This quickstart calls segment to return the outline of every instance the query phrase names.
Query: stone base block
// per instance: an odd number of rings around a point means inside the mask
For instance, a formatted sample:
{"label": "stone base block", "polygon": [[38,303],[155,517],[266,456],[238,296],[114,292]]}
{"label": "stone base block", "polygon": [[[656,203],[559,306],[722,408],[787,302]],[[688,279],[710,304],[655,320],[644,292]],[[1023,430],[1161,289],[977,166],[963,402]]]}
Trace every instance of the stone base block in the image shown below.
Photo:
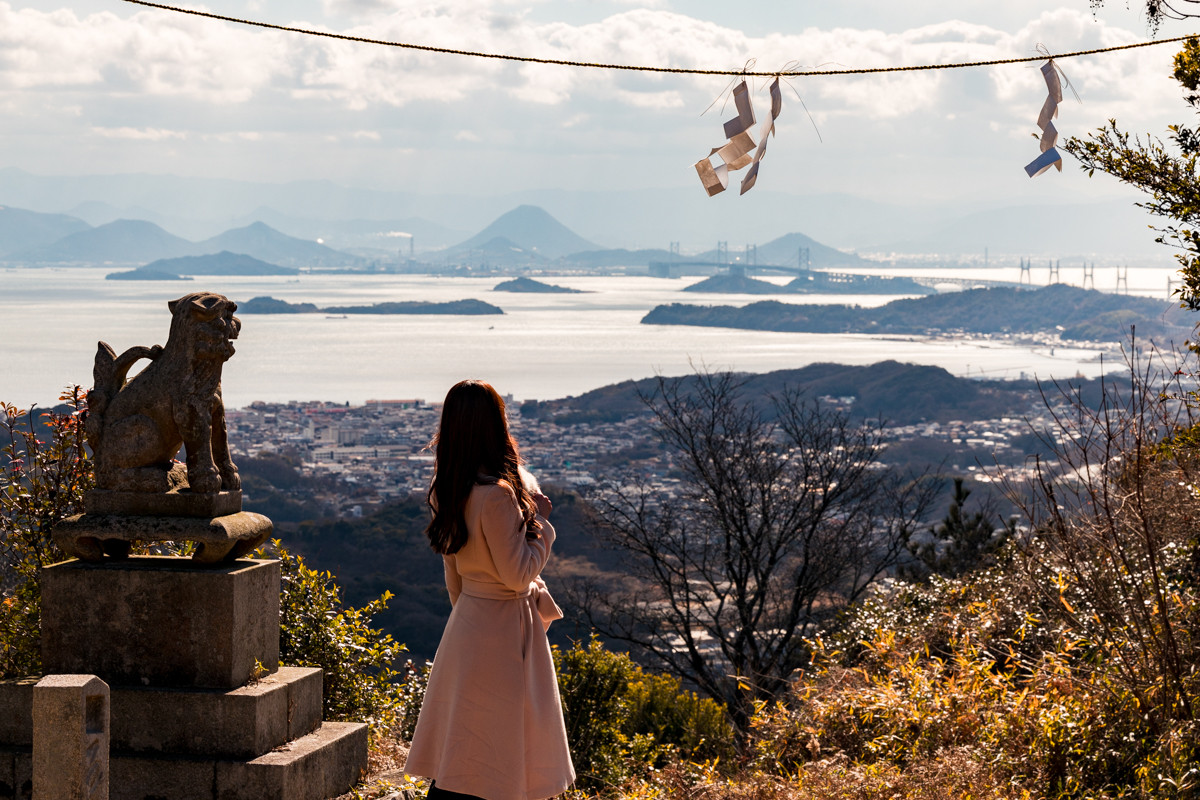
{"label": "stone base block", "polygon": [[278,670],[279,638],[280,565],[277,561],[244,560],[214,567],[195,567],[188,558],[149,556],[98,564],[70,561],[46,567],[42,580],[42,654],[45,673],[93,673],[112,686],[236,689],[250,680],[257,662],[271,672]]}
{"label": "stone base block", "polygon": [[110,559],[123,559],[127,557],[134,542],[155,543],[173,542],[177,543],[190,542],[196,545],[192,560],[204,564],[228,563],[251,553],[271,535],[274,526],[267,516],[250,512],[239,512],[223,516],[207,517],[177,516],[145,516],[89,513],[65,518],[52,531],[53,540],[68,554],[86,561],[98,563]]}
{"label": "stone base block", "polygon": [[214,758],[252,759],[313,731],[319,726],[322,708],[322,670],[311,668],[281,667],[279,671],[251,685],[230,691],[120,688],[112,690],[112,740],[114,750],[136,753],[207,756]]}
{"label": "stone base block", "polygon": [[110,800],[303,800],[328,800],[346,792],[359,780],[367,765],[367,728],[364,724],[327,722],[315,731],[256,759],[246,761],[212,760],[190,757],[156,756],[113,752],[111,759]]}
{"label": "stone base block", "polygon": [[[316,730],[321,725],[322,701],[322,672],[316,668],[282,667],[275,673],[247,686],[232,690],[190,690],[120,687],[110,689],[111,706],[110,737],[113,750],[135,753],[205,756],[213,758],[252,759]],[[32,746],[32,695],[37,679],[0,682],[0,745],[27,748]],[[0,800],[5,800],[4,785],[12,783],[6,776],[4,760],[0,756]]]}

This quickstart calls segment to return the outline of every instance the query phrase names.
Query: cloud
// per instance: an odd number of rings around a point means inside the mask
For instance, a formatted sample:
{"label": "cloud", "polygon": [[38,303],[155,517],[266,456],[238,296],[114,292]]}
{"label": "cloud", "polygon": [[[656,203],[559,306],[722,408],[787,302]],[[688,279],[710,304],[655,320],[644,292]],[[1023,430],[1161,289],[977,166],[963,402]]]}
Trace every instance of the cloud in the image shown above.
{"label": "cloud", "polygon": [[96,126],[91,129],[94,134],[103,138],[142,141],[162,141],[172,139],[188,139],[188,132],[162,129],[141,129],[128,127],[108,128]]}
{"label": "cloud", "polygon": [[[146,10],[124,20],[107,12],[80,17],[70,10],[40,12],[0,2],[0,91],[91,89],[116,95],[169,96],[213,104],[245,104],[260,98],[326,105],[357,111],[422,103],[449,104],[498,91],[518,104],[559,107],[578,100],[663,112],[708,102],[723,79],[639,74],[507,62],[309,38]],[[463,0],[426,5],[379,0],[326,0],[327,7],[351,7],[375,14],[370,24],[344,30],[350,35],[489,52],[589,62],[735,70],[753,56],[759,69],[783,68],[787,64],[868,67],[990,59],[1032,54],[1037,43],[1089,46],[1131,40],[1134,35],[1097,24],[1085,10],[1048,12],[1011,35],[986,26],[952,21],[892,34],[866,28],[809,29],[760,37],[663,9],[637,8],[586,24],[533,22],[526,11],[505,1]],[[793,84],[824,118],[845,114],[880,121],[924,113],[961,95],[967,71],[906,73],[857,77],[796,79]],[[1130,71],[1141,73],[1149,62],[1138,52],[1095,59],[1079,72],[1078,86],[1104,103],[1132,101]],[[1014,103],[1033,81],[1022,68],[992,69],[989,82],[976,82],[964,102]]]}
{"label": "cloud", "polygon": [[[374,17],[413,8],[413,4],[408,0],[322,0],[322,6],[327,16]],[[449,16],[487,14],[497,7],[517,7],[523,10],[529,6],[531,0],[442,0],[427,7]],[[537,2],[547,2],[547,0],[533,0]]]}
{"label": "cloud", "polygon": [[[474,191],[479,175],[506,189],[528,179],[531,156],[543,168],[533,179],[553,182],[576,170],[578,183],[617,182],[623,174],[651,183],[669,180],[722,140],[720,124],[730,114],[720,101],[731,75],[698,76],[562,67],[342,42],[146,10],[127,15],[19,8],[0,0],[0,104],[10,129],[0,132],[0,149],[14,165],[24,163],[16,146],[38,148],[45,165],[74,152],[92,164],[124,140],[141,142],[136,158],[149,159],[186,139],[194,167],[290,170],[301,163],[330,177],[362,160],[363,172],[375,177],[384,162],[406,180],[416,180],[436,164],[448,181],[454,169]],[[785,65],[871,67],[997,59],[1034,54],[1039,42],[1056,51],[1138,41],[1142,34],[1097,22],[1084,7],[1045,11],[1012,30],[953,20],[888,33],[869,26],[807,27],[760,35],[672,11],[659,2],[629,8],[614,2],[617,13],[585,22],[547,21],[528,0],[446,0],[436,3],[390,0],[323,0],[326,12],[346,15],[335,30],[349,35],[467,50],[589,62],[738,71],[752,57],[758,70],[783,69]],[[870,175],[902,157],[976,163],[1010,149],[1019,174],[1045,89],[1035,63],[978,69],[791,79],[765,175],[795,166],[814,180],[849,180],[848,162]],[[1063,61],[1062,65],[1085,103],[1064,102],[1059,128],[1066,134],[1086,132],[1111,116],[1139,129],[1157,131],[1186,112],[1169,77],[1171,46]],[[793,91],[803,97],[826,141],[818,141]],[[324,22],[276,16],[268,21],[316,29]],[[756,104],[765,102],[765,79],[754,80]],[[136,160],[124,151],[110,163]]]}

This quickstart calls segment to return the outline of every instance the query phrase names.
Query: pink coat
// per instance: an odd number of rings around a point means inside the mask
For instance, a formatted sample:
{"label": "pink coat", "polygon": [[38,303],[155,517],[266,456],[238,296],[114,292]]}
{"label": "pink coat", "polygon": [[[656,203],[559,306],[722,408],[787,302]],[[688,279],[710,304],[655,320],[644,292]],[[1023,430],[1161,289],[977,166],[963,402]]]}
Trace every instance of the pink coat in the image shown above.
{"label": "pink coat", "polygon": [[408,774],[433,778],[440,789],[479,796],[488,800],[541,800],[562,793],[574,780],[553,662],[545,631],[552,619],[562,617],[539,576],[549,557],[556,532],[543,517],[540,538],[528,541],[514,491],[506,483],[475,485],[465,507],[468,541],[457,554],[444,557],[446,582],[453,608],[436,654],[405,769]]}

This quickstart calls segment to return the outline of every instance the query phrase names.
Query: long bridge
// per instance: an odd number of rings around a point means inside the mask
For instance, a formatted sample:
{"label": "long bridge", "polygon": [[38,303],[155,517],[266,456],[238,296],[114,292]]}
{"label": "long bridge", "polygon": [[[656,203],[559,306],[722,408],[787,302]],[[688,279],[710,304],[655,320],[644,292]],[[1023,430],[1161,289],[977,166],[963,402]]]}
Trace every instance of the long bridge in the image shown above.
{"label": "long bridge", "polygon": [[882,280],[905,278],[923,286],[936,289],[940,286],[954,286],[960,289],[983,288],[1034,288],[1031,283],[966,278],[890,275],[838,272],[786,265],[769,264],[733,265],[715,262],[694,260],[690,261],[652,261],[649,265],[650,275],[660,277],[675,277],[687,274],[718,274],[722,272],[745,275],[752,272],[781,272],[800,276],[818,273],[825,279],[835,283],[853,283],[868,280]]}

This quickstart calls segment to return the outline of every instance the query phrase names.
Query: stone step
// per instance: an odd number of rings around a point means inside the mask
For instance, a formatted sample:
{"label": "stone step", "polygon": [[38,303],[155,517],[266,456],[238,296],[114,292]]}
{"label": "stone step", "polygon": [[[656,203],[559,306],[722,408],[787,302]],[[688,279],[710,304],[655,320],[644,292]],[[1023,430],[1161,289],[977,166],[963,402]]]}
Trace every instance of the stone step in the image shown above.
{"label": "stone step", "polygon": [[322,709],[322,672],[314,668],[285,667],[253,684],[230,691],[210,690],[146,689],[115,687],[111,690],[111,740],[113,751],[205,756],[215,758],[252,759],[313,731],[320,725]]}
{"label": "stone step", "polygon": [[[313,731],[320,725],[322,708],[322,672],[315,668],[284,667],[254,683],[234,690],[174,689],[123,687],[110,687],[110,740],[113,751],[204,756],[212,758],[252,759]],[[32,692],[36,679],[0,682],[0,739],[0,745],[27,747],[32,745]]]}
{"label": "stone step", "polygon": [[[316,730],[255,759],[245,760],[219,760],[180,756],[137,754],[113,751],[110,756],[109,800],[328,800],[345,793],[360,780],[367,767],[367,726],[360,723],[325,722]],[[0,800],[30,800],[32,791],[32,754],[28,748],[0,748]]]}
{"label": "stone step", "polygon": [[211,760],[192,757],[155,756],[114,752],[111,756],[110,800],[328,800],[344,793],[360,780],[367,767],[367,725],[359,723],[324,722],[317,730],[255,759],[245,761]]}

